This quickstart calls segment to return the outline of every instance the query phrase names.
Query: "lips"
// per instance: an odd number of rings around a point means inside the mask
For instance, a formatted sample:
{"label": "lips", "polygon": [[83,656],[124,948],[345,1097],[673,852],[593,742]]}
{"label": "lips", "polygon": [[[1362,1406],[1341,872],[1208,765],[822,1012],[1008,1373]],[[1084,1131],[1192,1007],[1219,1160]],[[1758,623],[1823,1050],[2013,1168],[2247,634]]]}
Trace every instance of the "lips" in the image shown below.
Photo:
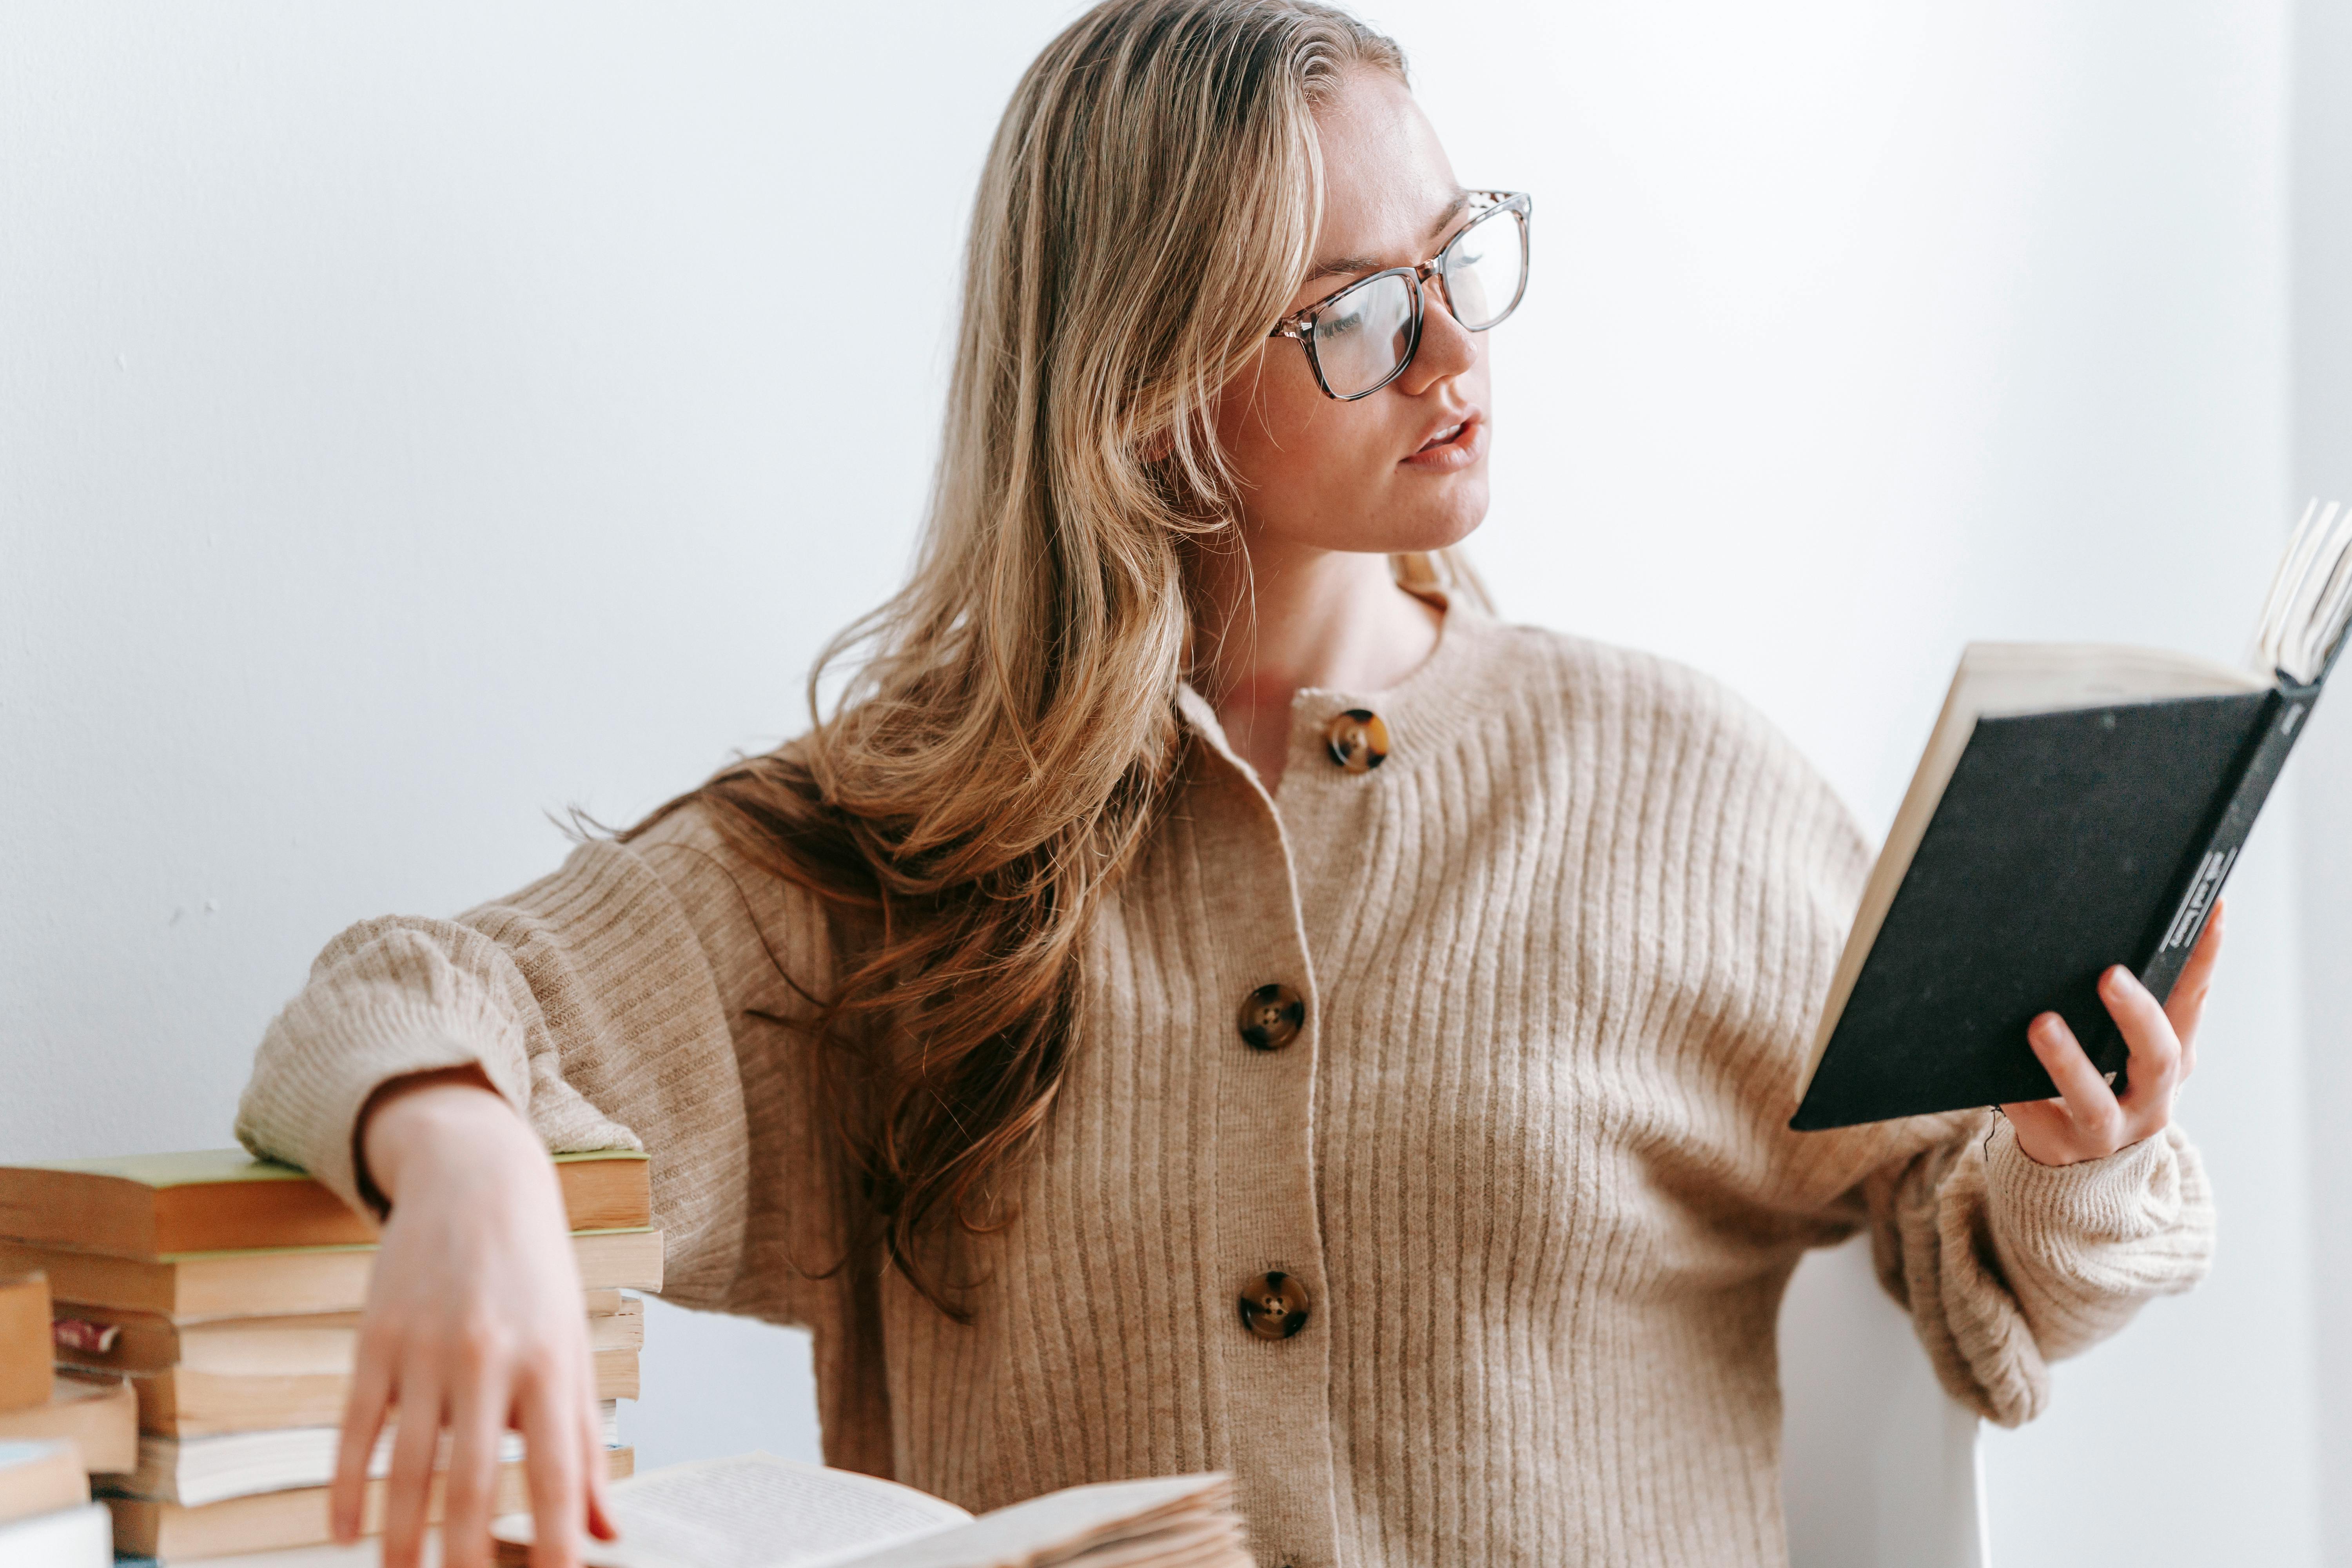
{"label": "lips", "polygon": [[1443,448],[1474,439],[1483,416],[1482,411],[1474,405],[1441,424],[1435,425],[1426,430],[1422,442],[1408,456],[1408,459],[1427,456]]}

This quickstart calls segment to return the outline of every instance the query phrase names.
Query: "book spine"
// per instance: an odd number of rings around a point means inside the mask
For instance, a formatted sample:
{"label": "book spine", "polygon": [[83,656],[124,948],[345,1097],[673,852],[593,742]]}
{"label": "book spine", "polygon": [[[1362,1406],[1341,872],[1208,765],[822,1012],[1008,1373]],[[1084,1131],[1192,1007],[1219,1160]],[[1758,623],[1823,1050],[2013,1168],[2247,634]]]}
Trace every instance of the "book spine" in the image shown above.
{"label": "book spine", "polygon": [[2188,961],[2260,812],[2303,731],[2321,689],[2316,685],[2276,690],[2265,707],[2263,727],[2249,746],[2236,783],[2218,816],[2202,849],[2187,871],[2183,887],[2164,929],[2155,936],[2152,952],[2137,969],[2141,981],[2160,1002],[2168,997]]}

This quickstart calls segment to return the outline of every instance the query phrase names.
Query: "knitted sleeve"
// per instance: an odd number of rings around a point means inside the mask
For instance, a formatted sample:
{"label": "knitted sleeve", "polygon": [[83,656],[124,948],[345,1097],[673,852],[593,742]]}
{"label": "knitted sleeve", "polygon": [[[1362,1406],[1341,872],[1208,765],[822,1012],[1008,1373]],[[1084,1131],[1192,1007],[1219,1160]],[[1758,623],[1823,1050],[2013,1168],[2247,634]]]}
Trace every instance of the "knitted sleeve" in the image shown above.
{"label": "knitted sleeve", "polygon": [[[383,1213],[354,1158],[354,1121],[369,1095],[391,1079],[474,1063],[553,1152],[629,1146],[648,1152],[655,1222],[667,1235],[665,1297],[693,1306],[728,1306],[743,1270],[750,1182],[766,1144],[789,1143],[805,1122],[803,1075],[779,1061],[782,1030],[761,1021],[793,1011],[800,996],[784,982],[780,941],[815,979],[824,963],[822,916],[813,907],[787,908],[789,889],[752,885],[698,812],[689,806],[629,845],[600,840],[580,845],[552,875],[449,920],[396,916],[362,921],[334,938],[315,960],[307,984],[267,1028],[238,1110],[237,1136],[253,1152],[299,1163],[362,1212]],[[768,1157],[766,1202],[793,1203],[792,1184],[813,1182],[809,1161]],[[772,1315],[789,1317],[788,1303],[769,1302]],[[758,1098],[747,1111],[747,1077]]]}
{"label": "knitted sleeve", "polygon": [[1953,1397],[2002,1426],[2014,1426],[2041,1414],[2049,1397],[2048,1363],[2087,1348],[2122,1327],[2148,1299],[2187,1290],[2205,1276],[2212,1255],[2215,1209],[2197,1150],[2176,1125],[2103,1159],[2060,1167],[2042,1166],[2018,1147],[2011,1124],[1988,1111],[1968,1117],[1961,1131],[1889,1163],[1864,1183],[1875,1267],[1882,1283],[1908,1311],[1943,1386]]}

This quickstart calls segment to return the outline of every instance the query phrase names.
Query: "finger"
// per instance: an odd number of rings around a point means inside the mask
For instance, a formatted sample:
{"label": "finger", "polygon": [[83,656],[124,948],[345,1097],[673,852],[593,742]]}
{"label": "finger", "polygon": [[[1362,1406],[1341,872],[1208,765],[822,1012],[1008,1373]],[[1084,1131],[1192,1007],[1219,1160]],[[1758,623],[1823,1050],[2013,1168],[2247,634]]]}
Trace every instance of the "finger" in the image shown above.
{"label": "finger", "polygon": [[583,1482],[578,1441],[578,1416],[566,1395],[575,1385],[572,1376],[542,1371],[521,1385],[518,1402],[525,1448],[524,1462],[533,1519],[532,1568],[577,1568],[584,1509]]}
{"label": "finger", "polygon": [[350,1543],[357,1538],[362,1525],[362,1506],[373,1452],[394,1392],[392,1373],[393,1346],[383,1335],[363,1334],[359,1347],[340,1436],[336,1466],[330,1490],[331,1531],[337,1543]]}
{"label": "finger", "polygon": [[2103,1001],[2123,1034],[2129,1049],[2127,1084],[2121,1104],[2133,1137],[2143,1136],[2168,1119],[2172,1097],[2177,1088],[2181,1049],[2166,1010],[2127,968],[2116,964],[2101,977],[2099,988]]}
{"label": "finger", "polygon": [[2062,1017],[2053,1012],[2038,1016],[2028,1030],[2030,1044],[2053,1081],[2079,1138],[2094,1145],[2106,1142],[2119,1130],[2122,1119],[2116,1098]]}
{"label": "finger", "polygon": [[2000,1110],[2011,1124],[2016,1143],[2029,1157],[2042,1164],[2064,1164],[2080,1156],[2072,1119],[2061,1101],[2047,1100],[2003,1104]]}
{"label": "finger", "polygon": [[383,1568],[416,1568],[428,1521],[430,1485],[436,1459],[442,1419],[442,1387],[438,1368],[412,1359],[402,1382],[389,1477],[385,1485],[382,1557]]}
{"label": "finger", "polygon": [[2037,1100],[2001,1104],[1999,1109],[2021,1138],[2030,1131],[2042,1135],[2042,1139],[2069,1137],[2074,1128],[2073,1116],[2062,1100],[2045,1099]]}
{"label": "finger", "polygon": [[583,1387],[583,1421],[587,1530],[596,1540],[617,1541],[619,1532],[611,1512],[607,1453],[604,1418],[595,1394],[593,1365]]}
{"label": "finger", "polygon": [[2226,900],[2217,898],[2201,935],[2164,1006],[2182,1050],[2182,1078],[2193,1069],[2195,1037],[2211,985],[2222,944]]}
{"label": "finger", "polygon": [[510,1395],[502,1370],[485,1366],[465,1383],[452,1402],[450,1458],[444,1480],[442,1561],[446,1568],[488,1568],[493,1552],[488,1533],[500,1466],[500,1447]]}

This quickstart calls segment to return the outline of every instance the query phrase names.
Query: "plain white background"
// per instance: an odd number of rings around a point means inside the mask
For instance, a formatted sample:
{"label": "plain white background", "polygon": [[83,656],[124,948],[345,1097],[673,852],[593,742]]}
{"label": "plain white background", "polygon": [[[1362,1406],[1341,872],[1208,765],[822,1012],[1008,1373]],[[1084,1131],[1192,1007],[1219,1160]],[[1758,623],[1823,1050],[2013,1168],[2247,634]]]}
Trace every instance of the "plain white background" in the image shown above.
{"label": "plain white background", "polygon": [[[574,804],[620,821],[802,722],[802,678],[818,643],[898,580],[923,497],[964,217],[984,140],[1018,71],[1071,11],[1064,3],[904,7],[19,4],[0,11],[0,1160],[221,1144],[259,1030],[335,929],[384,910],[449,913],[542,873],[566,848],[545,815]],[[1667,651],[1727,680],[1785,727],[1876,833],[1885,826],[1963,640],[2000,637],[2132,640],[2236,658],[2284,528],[2307,490],[2352,495],[2352,27],[2336,4],[2040,0],[1516,5],[1381,4],[1464,178],[1536,193],[1536,269],[1528,305],[1496,335],[1495,512],[1472,546],[1509,616]],[[2352,1473],[2352,1363],[2319,1331],[2352,1305],[2352,1171],[2335,1146],[2352,996],[2352,839],[2328,809],[2352,780],[2352,718],[2326,708],[2232,883],[2231,949],[2183,1119],[2208,1155],[2224,1215],[2213,1279],[2059,1373],[2053,1413],[1983,1447],[1998,1563],[2352,1563],[2352,1518],[2321,1481]],[[1851,1247],[1806,1268],[1789,1314],[1792,1540],[1801,1563],[1929,1561],[1915,1536],[1967,1511],[1919,1357]],[[656,1310],[629,1432],[647,1462],[752,1447],[814,1452],[804,1346],[784,1331]]]}

